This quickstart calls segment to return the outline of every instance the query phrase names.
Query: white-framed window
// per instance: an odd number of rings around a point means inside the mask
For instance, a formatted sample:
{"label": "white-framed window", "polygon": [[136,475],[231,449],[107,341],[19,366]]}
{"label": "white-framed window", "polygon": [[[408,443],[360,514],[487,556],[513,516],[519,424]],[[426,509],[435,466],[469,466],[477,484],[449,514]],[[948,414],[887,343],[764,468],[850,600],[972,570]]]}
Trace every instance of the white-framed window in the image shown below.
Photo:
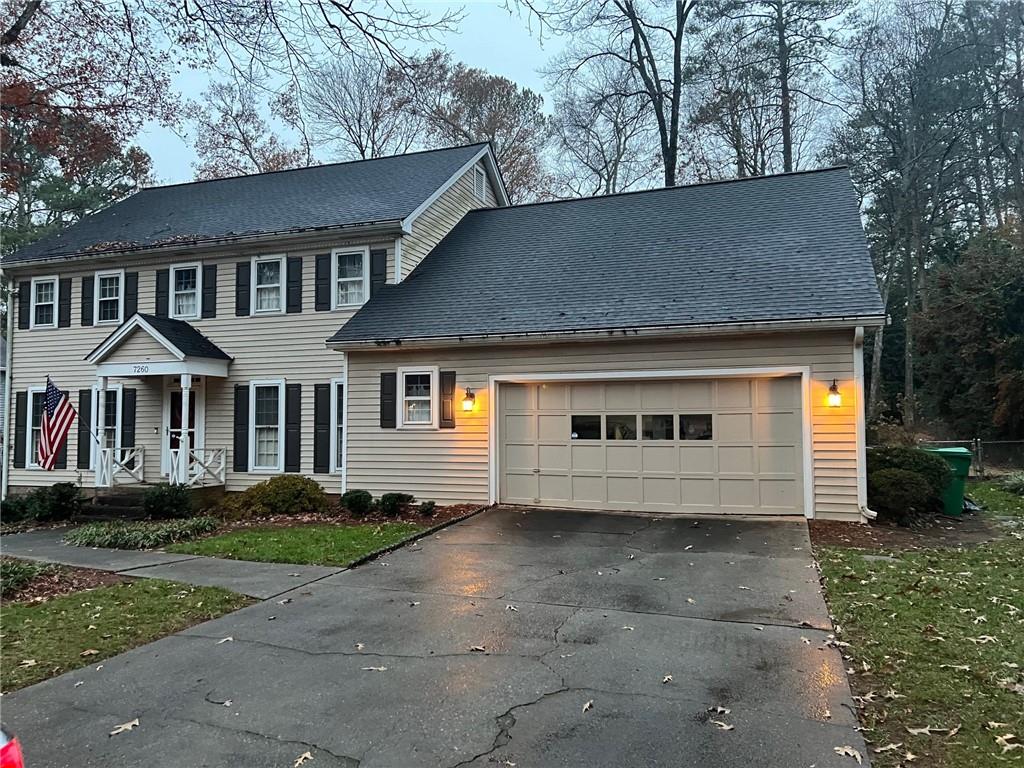
{"label": "white-framed window", "polygon": [[120,323],[123,319],[124,289],[124,270],[114,270],[112,271],[100,271],[95,274],[94,303],[94,317],[97,324],[109,323],[114,324]]}
{"label": "white-framed window", "polygon": [[39,469],[38,458],[38,449],[41,431],[41,421],[44,405],[45,387],[33,387],[28,390],[27,401],[29,421],[29,428],[26,435],[26,458],[25,467],[31,469]]}
{"label": "white-framed window", "polygon": [[252,314],[261,314],[278,313],[284,311],[285,256],[280,255],[253,258],[251,277],[252,289],[251,308]]}
{"label": "white-framed window", "polygon": [[183,264],[170,266],[170,311],[171,317],[179,319],[196,319],[200,318],[201,308],[202,272],[200,264]]}
{"label": "white-framed window", "polygon": [[397,373],[398,393],[398,424],[404,428],[436,429],[438,425],[438,392],[439,368],[433,367],[399,368]]}
{"label": "white-framed window", "polygon": [[102,418],[100,412],[98,387],[92,387],[92,403],[90,428],[95,439],[91,441],[90,462],[90,467],[95,470],[98,448],[121,448],[121,423],[123,388],[121,384],[109,385],[105,391]]}
{"label": "white-framed window", "polygon": [[250,405],[249,462],[250,470],[256,472],[283,472],[284,438],[285,384],[283,380],[250,381]]}
{"label": "white-framed window", "polygon": [[57,308],[59,296],[59,282],[56,276],[33,278],[31,282],[30,311],[30,328],[42,328],[57,327]]}
{"label": "white-framed window", "polygon": [[331,471],[335,473],[342,473],[344,469],[344,453],[343,449],[344,435],[344,378],[335,378],[330,381],[330,393],[331,399],[330,414],[332,431],[331,435],[330,462]]}
{"label": "white-framed window", "polygon": [[484,201],[486,196],[486,175],[484,170],[479,164],[474,167],[473,186],[475,195],[480,201]]}
{"label": "white-framed window", "polygon": [[333,309],[361,306],[369,298],[370,263],[369,246],[360,248],[340,248],[332,250],[332,281],[334,286]]}

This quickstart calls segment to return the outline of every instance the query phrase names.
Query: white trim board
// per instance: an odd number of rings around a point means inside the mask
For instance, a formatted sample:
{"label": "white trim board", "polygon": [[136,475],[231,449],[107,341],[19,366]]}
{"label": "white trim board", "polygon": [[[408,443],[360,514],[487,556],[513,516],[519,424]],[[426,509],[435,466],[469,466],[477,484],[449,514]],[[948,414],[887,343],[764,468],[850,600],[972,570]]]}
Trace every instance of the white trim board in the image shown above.
{"label": "white trim board", "polygon": [[466,174],[476,164],[483,158],[487,167],[487,173],[490,178],[499,206],[509,206],[508,196],[489,145],[485,145],[461,167],[442,185],[401,222],[403,232],[411,233],[415,220]]}
{"label": "white trim board", "polygon": [[811,366],[761,366],[759,367],[687,369],[673,369],[556,373],[491,374],[488,378],[488,446],[489,504],[498,504],[499,471],[497,430],[500,404],[499,399],[500,383],[535,383],[551,381],[607,381],[698,378],[761,378],[791,376],[801,376],[802,408],[802,437],[804,517],[810,519],[814,517],[814,474],[812,440],[812,405],[810,393]]}
{"label": "white trim board", "polygon": [[862,518],[866,522],[869,518],[863,513],[867,507],[866,430],[866,410],[867,404],[865,396],[864,369],[864,327],[856,327],[854,335],[853,366],[854,376],[854,399],[857,466],[857,495],[858,505]]}

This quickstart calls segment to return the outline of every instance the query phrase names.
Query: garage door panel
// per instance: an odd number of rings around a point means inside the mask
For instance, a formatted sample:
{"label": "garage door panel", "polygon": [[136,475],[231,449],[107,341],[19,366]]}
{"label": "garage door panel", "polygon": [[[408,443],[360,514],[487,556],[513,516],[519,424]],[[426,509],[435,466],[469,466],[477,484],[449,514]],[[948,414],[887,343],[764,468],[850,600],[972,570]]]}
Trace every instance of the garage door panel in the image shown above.
{"label": "garage door panel", "polygon": [[512,386],[499,392],[500,463],[499,495],[502,501],[549,506],[665,512],[773,513],[803,512],[802,390],[799,378],[790,378],[554,383]]}
{"label": "garage door panel", "polygon": [[718,450],[718,471],[723,474],[755,474],[754,446],[720,446]]}

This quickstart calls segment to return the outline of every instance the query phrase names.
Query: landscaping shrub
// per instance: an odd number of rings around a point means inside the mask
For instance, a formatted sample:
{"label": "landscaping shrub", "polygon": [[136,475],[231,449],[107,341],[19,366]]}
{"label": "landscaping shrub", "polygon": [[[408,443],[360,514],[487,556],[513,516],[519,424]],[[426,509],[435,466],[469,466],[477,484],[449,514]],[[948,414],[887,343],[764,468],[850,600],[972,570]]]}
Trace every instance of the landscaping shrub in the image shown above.
{"label": "landscaping shrub", "polygon": [[372,496],[368,491],[355,489],[348,491],[341,496],[341,506],[354,515],[364,516],[372,510],[373,506],[373,500]]}
{"label": "landscaping shrub", "polygon": [[904,425],[882,417],[870,420],[866,427],[867,441],[872,445],[883,446],[895,446],[912,447],[916,445],[915,437]]}
{"label": "landscaping shrub", "polygon": [[74,546],[101,547],[124,549],[151,549],[186,540],[211,532],[218,527],[219,522],[212,517],[195,517],[190,519],[154,522],[128,522],[118,521],[90,523],[69,532],[64,538],[65,542]]}
{"label": "landscaping shrub", "polygon": [[299,475],[284,474],[273,477],[225,500],[222,504],[222,511],[226,517],[258,517],[282,515],[324,514],[329,511],[329,503],[327,495],[323,489],[315,480]]}
{"label": "landscaping shrub", "polygon": [[415,501],[414,496],[407,493],[384,493],[379,500],[379,507],[383,515],[390,517],[396,517],[407,507]]}
{"label": "landscaping shrub", "polygon": [[1018,495],[1024,496],[1024,471],[1018,471],[1010,474],[1002,479],[1001,484],[1005,490]]}
{"label": "landscaping shrub", "polygon": [[909,525],[918,520],[934,514],[937,509],[932,487],[926,478],[921,474],[910,470],[891,468],[884,468],[868,473],[868,488],[869,506],[884,518],[896,522],[901,525]]}
{"label": "landscaping shrub", "polygon": [[949,466],[942,458],[917,448],[888,446],[872,448],[867,451],[867,471],[869,476],[876,471],[887,469],[898,469],[916,473],[924,478],[930,489],[930,495],[938,499],[951,479],[951,471]]}
{"label": "landscaping shrub", "polygon": [[421,515],[429,516],[434,514],[436,507],[436,502],[431,500],[420,502],[418,509]]}
{"label": "landscaping shrub", "polygon": [[81,510],[82,496],[79,487],[72,483],[62,482],[46,487],[37,488],[24,495],[5,500],[3,506],[3,517],[5,522],[16,522],[24,520],[31,520],[42,522],[69,519],[78,515]]}
{"label": "landscaping shrub", "polygon": [[146,514],[151,519],[162,520],[188,518],[193,512],[192,498],[187,488],[180,484],[158,484],[146,490],[143,499],[143,507]]}
{"label": "landscaping shrub", "polygon": [[45,565],[11,558],[0,558],[0,596],[7,598],[17,592],[49,567]]}

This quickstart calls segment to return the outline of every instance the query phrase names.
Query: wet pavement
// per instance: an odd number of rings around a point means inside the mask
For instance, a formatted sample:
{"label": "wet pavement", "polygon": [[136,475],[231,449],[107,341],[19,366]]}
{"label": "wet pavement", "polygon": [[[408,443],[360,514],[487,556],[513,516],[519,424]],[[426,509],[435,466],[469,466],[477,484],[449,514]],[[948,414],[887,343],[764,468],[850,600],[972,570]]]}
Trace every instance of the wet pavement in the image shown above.
{"label": "wet pavement", "polygon": [[[855,764],[834,749],[849,745],[868,757],[852,712],[841,656],[825,643],[829,626],[805,525],[799,522],[665,519],[540,510],[497,509],[483,513],[357,568],[329,576],[280,596],[92,666],[3,697],[3,719],[21,736],[30,766],[289,766],[309,751],[308,766],[520,766],[758,766],[838,768]],[[137,717],[140,726],[111,738],[108,731]]]}

